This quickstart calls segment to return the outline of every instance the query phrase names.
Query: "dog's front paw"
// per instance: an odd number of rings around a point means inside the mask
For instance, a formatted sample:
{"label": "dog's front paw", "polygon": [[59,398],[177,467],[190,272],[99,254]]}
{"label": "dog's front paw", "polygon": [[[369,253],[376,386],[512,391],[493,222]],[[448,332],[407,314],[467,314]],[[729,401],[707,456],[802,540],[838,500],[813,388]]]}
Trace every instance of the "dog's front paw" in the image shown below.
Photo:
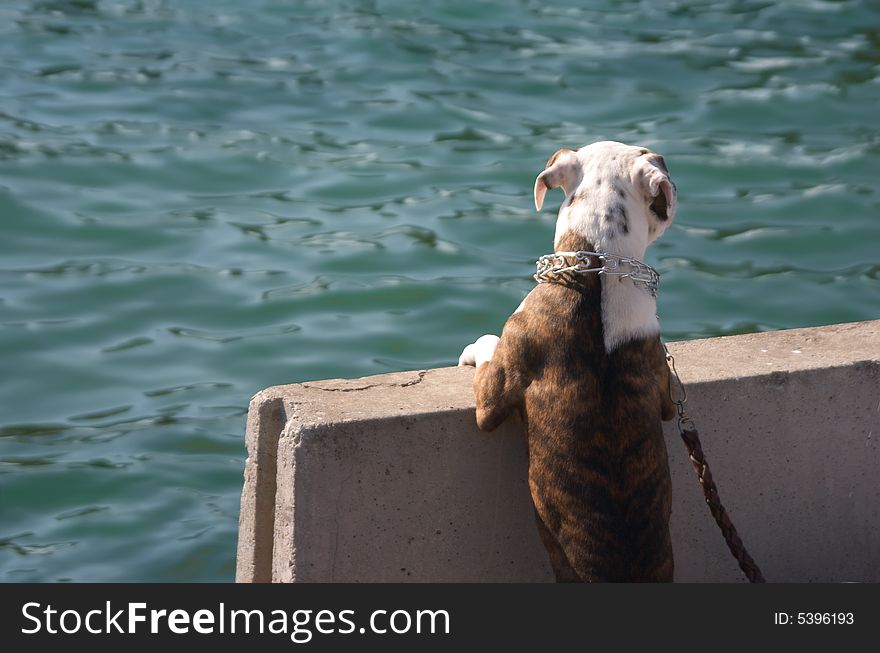
{"label": "dog's front paw", "polygon": [[465,347],[459,358],[458,366],[472,366],[479,367],[490,360],[499,341],[499,337],[491,334],[486,334],[477,339],[475,342]]}
{"label": "dog's front paw", "polygon": [[468,344],[463,350],[458,360],[458,366],[476,366],[476,362],[474,349],[475,345],[473,344]]}

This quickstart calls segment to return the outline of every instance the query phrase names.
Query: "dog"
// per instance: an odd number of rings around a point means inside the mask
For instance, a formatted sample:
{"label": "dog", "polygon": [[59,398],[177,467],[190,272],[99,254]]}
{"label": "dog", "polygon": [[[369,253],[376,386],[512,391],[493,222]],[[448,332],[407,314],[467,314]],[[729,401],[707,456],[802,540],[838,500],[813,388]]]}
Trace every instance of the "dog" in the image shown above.
{"label": "dog", "polygon": [[[529,455],[528,481],[539,532],[558,582],[627,582],[672,581],[674,565],[670,535],[671,482],[661,421],[674,417],[664,346],[660,342],[655,293],[635,272],[649,244],[661,236],[674,220],[677,192],[663,157],[645,148],[605,140],[575,150],[561,149],[552,155],[534,183],[535,208],[541,211],[547,190],[561,188],[566,195],[556,221],[554,251],[603,254],[580,257],[582,273],[560,275],[557,283],[538,283],[504,325],[501,337],[485,335],[463,349],[458,365],[475,365],[476,423],[481,430],[492,431],[510,415],[519,411],[526,429]],[[563,268],[573,263],[572,256],[562,256]]]}

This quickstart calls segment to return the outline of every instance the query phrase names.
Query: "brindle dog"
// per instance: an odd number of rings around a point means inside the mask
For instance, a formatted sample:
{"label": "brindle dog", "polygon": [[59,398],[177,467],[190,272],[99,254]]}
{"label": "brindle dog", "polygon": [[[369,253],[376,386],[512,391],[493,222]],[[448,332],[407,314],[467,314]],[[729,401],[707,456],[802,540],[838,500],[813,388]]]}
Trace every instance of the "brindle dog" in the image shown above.
{"label": "brindle dog", "polygon": [[[505,325],[500,339],[486,335],[464,349],[459,364],[477,365],[474,383],[479,429],[493,430],[515,411],[520,411],[527,431],[529,459],[528,480],[541,538],[547,550],[558,582],[619,581],[672,581],[673,557],[669,529],[671,505],[670,475],[660,420],[671,420],[675,410],[669,394],[669,373],[660,339],[654,295],[627,278],[585,273],[576,284],[539,283]],[[647,246],[669,226],[675,213],[675,188],[662,157],[646,149],[603,141],[577,150],[559,150],[535,182],[535,205],[540,211],[547,188],[563,187],[567,197],[559,213],[554,244],[556,252],[595,251],[642,259]]]}

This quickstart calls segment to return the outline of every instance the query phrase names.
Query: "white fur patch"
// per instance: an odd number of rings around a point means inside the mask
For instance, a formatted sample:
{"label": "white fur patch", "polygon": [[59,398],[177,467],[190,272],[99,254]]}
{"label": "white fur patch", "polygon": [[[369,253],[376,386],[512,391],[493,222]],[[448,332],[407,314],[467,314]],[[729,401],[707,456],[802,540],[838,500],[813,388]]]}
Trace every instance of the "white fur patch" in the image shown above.
{"label": "white fur patch", "polygon": [[657,317],[656,300],[642,288],[636,286],[628,279],[602,275],[602,317],[605,349],[609,353],[629,340],[653,336],[660,333],[659,321]]}

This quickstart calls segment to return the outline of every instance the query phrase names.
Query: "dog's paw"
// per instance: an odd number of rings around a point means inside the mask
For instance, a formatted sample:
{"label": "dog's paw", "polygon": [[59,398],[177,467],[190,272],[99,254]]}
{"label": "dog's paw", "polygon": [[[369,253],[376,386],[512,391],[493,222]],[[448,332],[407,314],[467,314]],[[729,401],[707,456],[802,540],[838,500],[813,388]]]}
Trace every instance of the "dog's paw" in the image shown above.
{"label": "dog's paw", "polygon": [[458,362],[458,366],[472,366],[479,367],[483,364],[491,360],[493,354],[499,340],[498,336],[487,334],[477,339],[475,342],[465,347],[460,356]]}
{"label": "dog's paw", "polygon": [[458,360],[458,366],[476,366],[476,362],[474,348],[474,344],[470,344],[465,347],[462,352]]}

